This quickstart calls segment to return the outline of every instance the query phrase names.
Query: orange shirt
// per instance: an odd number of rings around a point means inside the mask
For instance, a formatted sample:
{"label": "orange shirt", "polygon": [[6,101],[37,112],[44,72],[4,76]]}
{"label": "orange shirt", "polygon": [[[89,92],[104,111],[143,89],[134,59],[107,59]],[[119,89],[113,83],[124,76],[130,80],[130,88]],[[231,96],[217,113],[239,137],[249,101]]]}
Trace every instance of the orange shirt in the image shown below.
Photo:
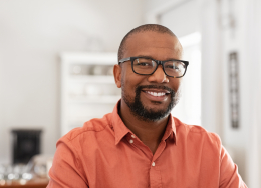
{"label": "orange shirt", "polygon": [[118,114],[116,105],[112,113],[106,114],[102,119],[93,119],[85,123],[83,127],[74,129],[60,139],[57,143],[57,149],[54,157],[53,164],[49,172],[50,180],[48,188],[82,188],[86,187],[93,188],[173,188],[216,188],[220,187],[225,188],[242,188],[247,187],[238,173],[238,169],[222,145],[220,139],[216,134],[207,132],[206,130],[199,126],[186,125],[170,115],[169,121],[163,138],[154,155],[149,148],[124,125]]}

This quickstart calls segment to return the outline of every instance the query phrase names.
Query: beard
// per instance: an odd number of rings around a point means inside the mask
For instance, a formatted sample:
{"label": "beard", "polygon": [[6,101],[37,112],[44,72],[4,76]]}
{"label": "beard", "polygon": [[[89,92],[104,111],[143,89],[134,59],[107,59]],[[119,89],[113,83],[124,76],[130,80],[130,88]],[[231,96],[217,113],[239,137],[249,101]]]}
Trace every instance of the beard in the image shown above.
{"label": "beard", "polygon": [[[135,99],[131,99],[130,96],[126,95],[124,91],[124,87],[122,84],[122,98],[123,100],[129,108],[132,114],[141,120],[146,121],[154,122],[162,119],[166,117],[170,114],[172,110],[178,102],[180,97],[179,96],[180,91],[176,92],[168,87],[164,86],[153,85],[149,85],[137,86],[136,89],[136,94]],[[142,103],[141,98],[141,93],[144,88],[149,89],[153,89],[151,88],[158,89],[162,89],[171,92],[166,95],[171,95],[170,98],[171,100],[168,105],[165,109],[156,110],[152,108],[146,108],[144,104]],[[161,102],[155,101],[152,102],[155,104],[161,104]]]}

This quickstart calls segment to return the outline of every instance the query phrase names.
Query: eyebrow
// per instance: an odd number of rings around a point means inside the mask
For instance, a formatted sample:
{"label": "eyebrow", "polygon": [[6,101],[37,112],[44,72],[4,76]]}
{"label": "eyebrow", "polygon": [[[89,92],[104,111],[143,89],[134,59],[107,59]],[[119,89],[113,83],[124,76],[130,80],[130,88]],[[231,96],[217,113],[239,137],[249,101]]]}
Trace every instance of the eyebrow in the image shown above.
{"label": "eyebrow", "polygon": [[135,57],[147,58],[154,59],[156,59],[151,56],[141,55],[139,55]]}
{"label": "eyebrow", "polygon": [[[157,60],[151,56],[143,55],[139,55],[135,57],[146,58]],[[167,61],[174,60],[178,60],[180,59],[171,58],[170,59],[162,60],[158,60],[161,61]]]}

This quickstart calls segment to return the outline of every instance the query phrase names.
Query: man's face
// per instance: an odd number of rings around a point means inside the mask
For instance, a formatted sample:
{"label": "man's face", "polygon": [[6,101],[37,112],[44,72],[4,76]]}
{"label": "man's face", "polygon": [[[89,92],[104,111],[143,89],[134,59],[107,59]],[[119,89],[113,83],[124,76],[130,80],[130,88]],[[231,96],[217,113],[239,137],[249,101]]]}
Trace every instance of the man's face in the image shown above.
{"label": "man's face", "polygon": [[[179,78],[173,78],[166,76],[161,65],[158,68],[153,75],[139,75],[133,72],[131,68],[131,62],[129,61],[122,64],[120,76],[121,77],[120,86],[122,90],[122,102],[126,104],[132,113],[139,118],[148,121],[157,121],[167,116],[178,101],[179,97],[179,90],[181,79]],[[134,34],[129,37],[126,42],[126,49],[123,55],[123,58],[139,56],[146,56],[158,60],[181,59],[182,55],[182,48],[177,38],[170,35],[154,32],[141,32],[143,33]]]}

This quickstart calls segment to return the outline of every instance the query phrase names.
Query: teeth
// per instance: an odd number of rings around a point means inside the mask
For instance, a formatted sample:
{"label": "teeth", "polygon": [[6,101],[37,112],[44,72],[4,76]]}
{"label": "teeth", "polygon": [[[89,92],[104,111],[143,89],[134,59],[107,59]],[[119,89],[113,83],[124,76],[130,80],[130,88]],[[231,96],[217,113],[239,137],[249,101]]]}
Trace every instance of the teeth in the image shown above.
{"label": "teeth", "polygon": [[163,92],[152,92],[148,91],[146,92],[154,96],[164,96],[166,94]]}

